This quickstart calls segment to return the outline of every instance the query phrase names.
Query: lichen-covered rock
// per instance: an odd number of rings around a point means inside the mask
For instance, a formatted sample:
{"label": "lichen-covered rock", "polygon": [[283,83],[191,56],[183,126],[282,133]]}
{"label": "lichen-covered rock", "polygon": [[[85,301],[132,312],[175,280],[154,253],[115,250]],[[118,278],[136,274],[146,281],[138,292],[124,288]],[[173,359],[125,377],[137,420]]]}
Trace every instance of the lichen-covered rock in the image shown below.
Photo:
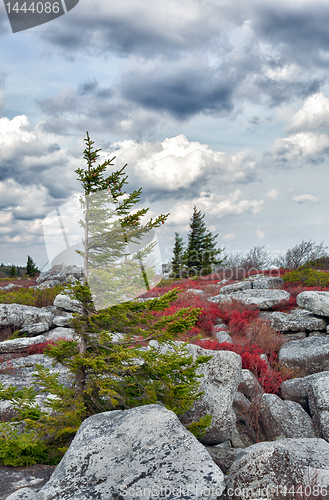
{"label": "lichen-covered rock", "polygon": [[[322,418],[322,412],[329,412],[329,377],[322,377],[312,381],[309,386],[308,393],[308,398],[310,411],[312,416],[317,434],[318,437],[324,437],[322,430],[322,426],[321,422]],[[326,417],[324,415],[324,422],[326,421]],[[326,430],[324,427],[324,431],[326,434]]]}
{"label": "lichen-covered rock", "polygon": [[259,395],[264,393],[264,391],[260,384],[254,375],[251,371],[246,369],[242,369],[241,376],[241,380],[239,385],[238,390],[239,391],[249,398],[251,398]]}
{"label": "lichen-covered rock", "polygon": [[45,332],[49,330],[49,325],[46,323],[36,323],[24,327],[20,330],[22,335],[26,335],[28,337],[33,337],[41,333]]}
{"label": "lichen-covered rock", "polygon": [[329,443],[322,439],[312,438],[302,438],[300,439],[284,439],[273,442],[263,442],[252,445],[240,452],[231,466],[227,480],[227,489],[223,498],[232,498],[239,500],[263,498],[276,500],[287,497],[283,494],[294,487],[296,493],[298,486],[306,487],[316,484],[329,490]]}
{"label": "lichen-covered rock", "polygon": [[0,326],[8,326],[6,325],[14,326],[16,330],[20,329],[29,325],[37,323],[45,323],[49,326],[51,326],[53,317],[51,313],[36,307],[17,304],[0,304]]}
{"label": "lichen-covered rock", "polygon": [[212,421],[201,441],[202,443],[210,445],[217,444],[230,439],[235,427],[236,419],[235,414],[232,408],[233,401],[241,378],[241,357],[234,352],[226,351],[216,351],[206,350],[196,345],[188,344],[187,348],[195,360],[198,355],[211,355],[212,359],[206,363],[201,365],[197,369],[197,375],[203,374],[205,376],[200,379],[200,390],[205,392],[200,399],[195,401],[192,408],[185,413],[180,419],[184,425],[200,419],[200,417],[207,415],[212,415]]}
{"label": "lichen-covered rock", "polygon": [[283,382],[280,387],[281,394],[284,399],[294,401],[299,403],[304,409],[308,409],[308,394],[309,388],[312,382],[322,377],[327,377],[327,382],[329,386],[329,371],[325,371],[303,377],[294,378]]}
{"label": "lichen-covered rock", "polygon": [[325,440],[329,442],[329,411],[322,411],[319,415],[319,424],[322,435]]}
{"label": "lichen-covered rock", "polygon": [[228,446],[223,447],[220,445],[213,446],[204,446],[216,464],[223,472],[225,474],[228,472],[235,459],[239,453],[244,448],[240,448],[226,447]]}
{"label": "lichen-covered rock", "polygon": [[292,401],[284,401],[274,394],[264,394],[261,399],[260,410],[260,419],[264,430],[268,440],[272,441],[280,437],[287,438],[316,438],[312,420],[300,404]]}
{"label": "lichen-covered rock", "polygon": [[98,414],[86,419],[81,426],[64,457],[57,467],[50,480],[36,495],[35,500],[72,500],[77,497],[81,500],[89,500],[93,498],[104,500],[123,498],[146,499],[156,495],[155,491],[162,491],[162,496],[172,499],[179,497],[193,500],[210,499],[214,500],[220,497],[224,487],[224,474],[213,461],[209,454],[193,435],[183,427],[174,413],[159,405],[150,405],[123,411],[115,411]]}
{"label": "lichen-covered rock", "polygon": [[284,282],[282,278],[278,277],[269,277],[263,276],[265,277],[260,277],[260,278],[253,281],[252,286],[253,289],[283,289]]}
{"label": "lichen-covered rock", "polygon": [[233,292],[250,289],[252,289],[252,283],[249,281],[243,281],[241,282],[236,283],[228,285],[227,285],[221,288],[220,293],[223,294],[230,294]]}
{"label": "lichen-covered rock", "polygon": [[68,327],[69,325],[69,321],[73,316],[73,314],[65,314],[67,315],[63,315],[55,316],[53,320],[54,325],[58,326],[59,327]]}
{"label": "lichen-covered rock", "polygon": [[297,295],[296,300],[297,304],[301,307],[321,316],[329,317],[329,292],[315,291],[305,291]]}
{"label": "lichen-covered rock", "polygon": [[216,330],[213,334],[218,342],[221,343],[225,342],[233,344],[233,342],[231,336],[226,331],[222,330]]}
{"label": "lichen-covered rock", "polygon": [[324,371],[329,370],[329,340],[328,336],[320,337],[315,336],[289,342],[282,346],[278,355],[278,359],[281,366],[290,369],[298,369],[301,376],[303,376]]}
{"label": "lichen-covered rock", "polygon": [[54,301],[54,306],[63,309],[67,311],[81,313],[82,311],[82,304],[78,301],[74,299],[72,299],[66,295],[62,294],[58,294],[60,295],[57,295]]}
{"label": "lichen-covered rock", "polygon": [[290,296],[288,292],[284,290],[266,289],[253,289],[247,290],[238,291],[234,293],[222,293],[212,297],[210,297],[206,300],[216,303],[220,303],[236,299],[240,300],[246,304],[251,305],[256,305],[260,310],[264,310],[269,309],[283,300],[288,300]]}
{"label": "lichen-covered rock", "polygon": [[285,313],[276,311],[272,313],[271,318],[271,326],[277,330],[283,332],[291,331],[295,332],[302,331],[325,330],[327,326],[326,322],[322,319],[314,316],[309,311],[296,309],[291,313]]}

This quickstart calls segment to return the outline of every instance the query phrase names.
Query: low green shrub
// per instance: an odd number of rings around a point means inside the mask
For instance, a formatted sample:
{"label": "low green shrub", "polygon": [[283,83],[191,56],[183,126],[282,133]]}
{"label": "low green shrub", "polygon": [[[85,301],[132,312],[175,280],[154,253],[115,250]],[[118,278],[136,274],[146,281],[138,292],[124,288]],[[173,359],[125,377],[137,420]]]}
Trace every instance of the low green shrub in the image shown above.
{"label": "low green shrub", "polygon": [[301,283],[307,286],[317,286],[323,288],[329,287],[329,273],[309,268],[307,269],[302,269],[298,269],[287,273],[282,277],[284,282],[295,283]]}
{"label": "low green shrub", "polygon": [[0,290],[0,303],[6,304],[10,304],[14,303],[24,305],[37,307],[41,308],[49,305],[53,305],[54,300],[57,295],[65,288],[61,285],[56,285],[55,287],[44,289],[27,289],[23,288],[9,292],[3,291],[5,290]]}

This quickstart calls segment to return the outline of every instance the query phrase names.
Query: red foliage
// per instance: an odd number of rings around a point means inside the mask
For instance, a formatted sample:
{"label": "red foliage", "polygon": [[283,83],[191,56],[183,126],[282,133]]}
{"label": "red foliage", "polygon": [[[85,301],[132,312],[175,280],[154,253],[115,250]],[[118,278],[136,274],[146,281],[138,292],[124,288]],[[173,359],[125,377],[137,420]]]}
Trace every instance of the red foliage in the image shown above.
{"label": "red foliage", "polygon": [[216,350],[221,350],[232,351],[240,355],[242,360],[242,368],[250,370],[257,378],[266,393],[279,394],[281,383],[289,378],[287,375],[284,375],[270,365],[276,363],[276,355],[274,352],[269,361],[269,365],[259,356],[264,353],[256,344],[250,344],[242,345],[238,343],[234,344],[225,342],[220,344],[217,341],[209,339],[195,340],[193,343],[205,349]]}
{"label": "red foliage", "polygon": [[293,309],[297,307],[296,298],[295,296],[290,296],[288,300],[282,300],[278,303],[273,305],[271,309],[275,311],[279,311],[283,312],[284,311],[288,311]]}
{"label": "red foliage", "polygon": [[64,338],[59,338],[55,340],[57,341],[51,340],[47,340],[41,343],[30,345],[21,355],[21,357],[25,357],[30,355],[39,354],[43,354],[45,349],[49,346],[51,346],[56,345],[59,341],[63,340],[67,340]]}
{"label": "red foliage", "polygon": [[230,302],[222,304],[219,311],[219,316],[229,327],[230,332],[233,334],[244,334],[249,324],[253,321],[258,318],[259,314],[259,310],[254,306],[250,306],[246,305],[239,301],[234,300]]}

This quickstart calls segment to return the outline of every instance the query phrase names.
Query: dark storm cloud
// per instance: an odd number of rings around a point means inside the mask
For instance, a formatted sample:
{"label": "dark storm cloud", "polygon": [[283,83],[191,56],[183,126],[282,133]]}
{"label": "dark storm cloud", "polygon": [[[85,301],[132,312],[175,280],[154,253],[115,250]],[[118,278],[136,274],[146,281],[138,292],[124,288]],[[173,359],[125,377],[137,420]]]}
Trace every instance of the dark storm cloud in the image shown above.
{"label": "dark storm cloud", "polygon": [[232,96],[236,82],[229,79],[218,70],[212,69],[208,65],[197,60],[182,62],[172,65],[158,63],[153,68],[144,70],[142,68],[127,73],[120,86],[122,97],[140,106],[154,110],[164,110],[179,119],[185,119],[201,112],[209,113],[213,112],[226,113],[231,112],[234,107],[232,100]]}
{"label": "dark storm cloud", "polygon": [[329,49],[329,33],[328,29],[329,21],[329,12],[328,5],[324,4],[320,5],[315,3],[296,5],[281,5],[261,3],[255,10],[251,23],[257,37],[272,44],[277,50],[281,50],[290,60],[294,60],[304,66],[310,65],[328,68],[328,61],[326,54]]}

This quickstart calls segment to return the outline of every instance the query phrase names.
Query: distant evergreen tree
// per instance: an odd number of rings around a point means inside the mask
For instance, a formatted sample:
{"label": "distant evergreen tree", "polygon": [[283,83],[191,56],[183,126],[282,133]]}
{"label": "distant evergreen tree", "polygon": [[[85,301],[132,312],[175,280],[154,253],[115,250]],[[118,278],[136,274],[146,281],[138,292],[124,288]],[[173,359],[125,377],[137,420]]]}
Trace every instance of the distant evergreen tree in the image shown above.
{"label": "distant evergreen tree", "polygon": [[16,271],[17,276],[20,276],[20,271],[19,266],[17,266]]}
{"label": "distant evergreen tree", "polygon": [[179,237],[179,233],[175,232],[175,243],[173,251],[174,255],[174,256],[171,263],[172,263],[172,272],[175,278],[177,278],[181,277],[182,273],[183,261],[184,247],[183,238]]}
{"label": "distant evergreen tree", "polygon": [[33,257],[28,256],[28,258],[26,268],[26,272],[29,276],[33,277],[39,271],[35,263],[32,258]]}
{"label": "distant evergreen tree", "polygon": [[10,271],[10,277],[15,277],[16,275],[16,269],[15,265],[12,265]]}
{"label": "distant evergreen tree", "polygon": [[206,275],[211,273],[215,265],[219,265],[224,262],[225,259],[218,259],[217,256],[225,249],[216,249],[216,239],[218,234],[213,236],[211,232],[207,230],[204,220],[205,215],[199,210],[199,212],[194,204],[194,209],[191,221],[190,228],[191,230],[188,235],[188,241],[187,248],[183,256],[183,260],[187,270],[194,269],[197,275]]}

